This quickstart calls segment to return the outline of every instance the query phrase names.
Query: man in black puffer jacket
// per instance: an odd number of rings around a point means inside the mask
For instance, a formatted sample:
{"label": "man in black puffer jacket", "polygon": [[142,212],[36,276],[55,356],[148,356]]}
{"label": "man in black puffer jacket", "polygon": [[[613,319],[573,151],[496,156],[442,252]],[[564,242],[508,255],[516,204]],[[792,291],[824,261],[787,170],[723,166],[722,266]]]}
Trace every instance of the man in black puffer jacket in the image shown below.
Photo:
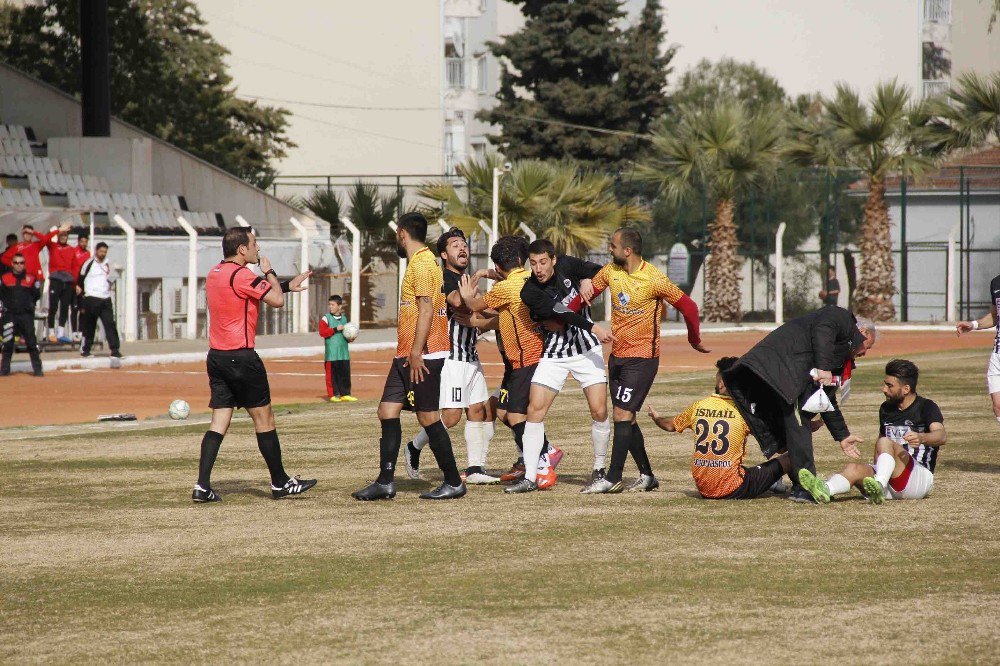
{"label": "man in black puffer jacket", "polygon": [[758,441],[765,456],[787,450],[791,457],[793,489],[789,499],[806,502],[813,501],[810,495],[798,485],[799,469],[807,469],[815,474],[810,421],[814,415],[800,409],[821,384],[835,409],[821,414],[824,423],[848,456],[861,457],[856,445],[862,440],[850,433],[837,404],[835,392],[837,379],[854,360],[864,355],[876,340],[877,332],[873,323],[836,306],[826,306],[814,312],[792,320],[774,330],[722,375],[734,402]]}

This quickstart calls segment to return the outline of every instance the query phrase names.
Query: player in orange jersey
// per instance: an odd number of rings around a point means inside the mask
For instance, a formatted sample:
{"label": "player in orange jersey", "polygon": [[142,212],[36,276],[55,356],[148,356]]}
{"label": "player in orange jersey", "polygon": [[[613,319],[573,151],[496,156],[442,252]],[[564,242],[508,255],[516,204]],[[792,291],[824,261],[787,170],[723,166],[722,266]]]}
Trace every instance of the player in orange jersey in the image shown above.
{"label": "player in orange jersey", "polygon": [[623,491],[622,474],[627,456],[631,452],[641,475],[627,490],[647,492],[659,487],[647,455],[642,432],[635,419],[652,385],[658,370],[660,351],[660,322],[665,303],[675,306],[684,317],[688,330],[688,340],[693,348],[703,353],[709,353],[700,343],[698,306],[661,272],[642,258],[642,238],[637,230],[624,226],[612,234],[609,245],[612,260],[595,275],[591,285],[582,285],[581,293],[588,302],[607,287],[612,303],[611,327],[614,339],[608,366],[614,425],[611,463],[606,474],[596,478],[580,492],[594,494],[619,492]]}
{"label": "player in orange jersey", "polygon": [[681,432],[688,428],[693,429],[696,436],[691,466],[691,471],[699,493],[707,499],[751,499],[766,493],[776,481],[791,470],[789,454],[783,453],[760,465],[749,467],[742,465],[746,452],[746,442],[750,430],[729,396],[721,374],[737,362],[737,357],[724,357],[717,361],[716,387],[714,395],[697,401],[673,419],[662,417],[650,406],[649,413],[654,422],[662,429],[671,432]]}
{"label": "player in orange jersey", "polygon": [[393,498],[396,493],[394,475],[402,437],[400,415],[403,409],[415,410],[419,424],[426,430],[431,449],[444,475],[444,481],[438,488],[420,495],[421,499],[436,500],[458,498],[465,495],[466,487],[459,474],[449,435],[440,418],[440,384],[443,367],[450,350],[450,341],[446,297],[443,291],[443,275],[436,256],[426,247],[427,221],[422,214],[413,212],[399,217],[396,237],[398,255],[409,259],[400,290],[397,351],[388,375],[378,410],[382,431],[380,443],[380,470],[378,478],[371,484],[351,494],[355,499],[367,501]]}

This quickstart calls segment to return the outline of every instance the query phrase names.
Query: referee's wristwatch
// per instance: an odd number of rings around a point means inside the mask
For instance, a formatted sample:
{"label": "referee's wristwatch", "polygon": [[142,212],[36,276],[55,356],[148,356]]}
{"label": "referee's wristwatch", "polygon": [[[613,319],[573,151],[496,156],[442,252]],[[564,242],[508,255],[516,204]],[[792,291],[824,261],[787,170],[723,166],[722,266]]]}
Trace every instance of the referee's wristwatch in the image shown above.
{"label": "referee's wristwatch", "polygon": [[277,275],[273,268],[271,269],[270,269],[264,273],[264,277],[266,278],[270,275],[274,275],[277,280]]}

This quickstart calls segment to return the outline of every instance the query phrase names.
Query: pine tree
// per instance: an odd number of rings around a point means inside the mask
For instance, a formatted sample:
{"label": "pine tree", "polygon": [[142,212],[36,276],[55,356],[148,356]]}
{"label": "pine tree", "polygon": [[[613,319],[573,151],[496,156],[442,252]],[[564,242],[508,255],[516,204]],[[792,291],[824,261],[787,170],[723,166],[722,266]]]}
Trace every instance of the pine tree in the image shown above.
{"label": "pine tree", "polygon": [[[653,2],[649,2],[638,27],[624,31],[620,26],[625,15],[620,0],[519,0],[526,21],[524,27],[501,42],[490,44],[491,51],[503,63],[497,107],[480,113],[478,118],[501,127],[501,133],[490,140],[508,157],[548,159],[574,158],[587,167],[605,169],[615,166],[636,151],[635,137],[584,130],[579,125],[629,132],[642,131],[662,108],[650,99],[663,89],[671,51],[660,57],[658,45],[663,26]],[[657,57],[650,59],[650,52],[657,51]],[[624,64],[628,71],[620,76]]]}
{"label": "pine tree", "polygon": [[[618,82],[622,98],[628,106],[630,121],[629,130],[641,134],[649,133],[651,123],[669,110],[669,103],[665,90],[668,75],[673,71],[669,65],[677,50],[676,45],[670,45],[661,53],[660,48],[665,36],[659,0],[647,0],[636,25],[628,29],[625,34],[626,46],[623,50]],[[630,145],[624,157],[632,159],[642,145],[637,141]]]}

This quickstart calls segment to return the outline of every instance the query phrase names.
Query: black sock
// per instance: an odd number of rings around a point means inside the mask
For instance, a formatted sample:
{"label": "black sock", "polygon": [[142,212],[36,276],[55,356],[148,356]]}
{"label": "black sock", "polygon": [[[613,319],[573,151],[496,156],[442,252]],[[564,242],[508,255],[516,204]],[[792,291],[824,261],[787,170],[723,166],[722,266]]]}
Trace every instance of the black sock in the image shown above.
{"label": "black sock", "polygon": [[621,481],[624,467],[629,451],[632,445],[632,435],[633,431],[631,421],[615,421],[613,425],[613,440],[611,462],[605,478],[612,483],[617,483]]}
{"label": "black sock", "polygon": [[644,445],[644,438],[641,429],[637,423],[632,423],[632,442],[629,450],[633,457],[641,474],[653,476],[651,465]]}
{"label": "black sock", "polygon": [[272,486],[280,488],[288,481],[289,477],[285,472],[282,464],[280,447],[276,430],[272,430],[267,432],[257,432],[256,436],[260,452],[264,458],[270,473]]}
{"label": "black sock", "polygon": [[204,434],[201,444],[201,448],[199,464],[199,474],[197,483],[201,488],[206,490],[210,488],[210,478],[213,467],[224,437],[222,434],[209,430]]}
{"label": "black sock", "polygon": [[458,471],[449,434],[441,421],[439,420],[429,426],[425,426],[425,430],[428,436],[430,447],[439,467],[443,471],[445,483],[452,486],[460,486],[462,481]]}
{"label": "black sock", "polygon": [[525,426],[525,421],[511,426],[511,428],[517,449],[519,453],[519,461],[523,462],[523,437]]}
{"label": "black sock", "polygon": [[381,420],[382,436],[380,442],[380,472],[376,482],[383,484],[391,483],[394,479],[394,474],[402,438],[400,418]]}

